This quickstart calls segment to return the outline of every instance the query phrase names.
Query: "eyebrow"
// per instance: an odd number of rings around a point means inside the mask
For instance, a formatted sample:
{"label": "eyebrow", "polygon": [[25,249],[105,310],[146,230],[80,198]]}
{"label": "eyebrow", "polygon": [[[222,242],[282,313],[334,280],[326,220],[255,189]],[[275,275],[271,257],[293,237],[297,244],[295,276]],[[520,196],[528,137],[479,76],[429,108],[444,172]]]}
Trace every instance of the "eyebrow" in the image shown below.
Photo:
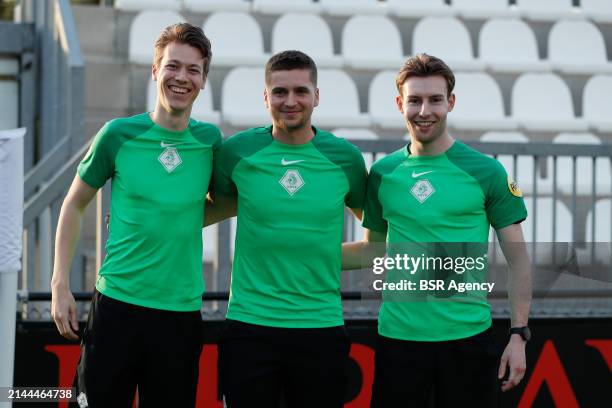
{"label": "eyebrow", "polygon": [[[170,59],[172,60],[168,60],[167,63],[183,64],[182,62],[176,59]],[[189,64],[189,67],[195,67],[199,68],[202,67],[198,64]]]}
{"label": "eyebrow", "polygon": [[445,97],[445,95],[441,93],[439,94],[434,94],[422,96],[423,95],[407,95],[407,98],[426,98],[441,97]]}

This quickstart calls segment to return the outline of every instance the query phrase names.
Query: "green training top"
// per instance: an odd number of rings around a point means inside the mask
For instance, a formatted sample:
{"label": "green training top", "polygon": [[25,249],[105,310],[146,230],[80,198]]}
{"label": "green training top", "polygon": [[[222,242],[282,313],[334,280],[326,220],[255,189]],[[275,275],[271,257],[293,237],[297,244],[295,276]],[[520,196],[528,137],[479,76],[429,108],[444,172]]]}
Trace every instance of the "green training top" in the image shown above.
{"label": "green training top", "polygon": [[111,298],[141,306],[174,311],[195,311],[200,309],[204,284],[202,276],[202,233],[204,201],[208,190],[213,164],[213,153],[221,145],[221,133],[215,126],[191,120],[185,130],[177,132],[170,131],[155,124],[146,112],[129,118],[116,119],[109,122],[98,132],[90,149],[78,168],[79,177],[93,188],[101,188],[108,178],[112,179],[109,237],[106,246],[106,254],[96,285],[97,290]]}
{"label": "green training top", "polygon": [[[403,245],[410,248],[410,243],[487,243],[490,225],[498,229],[523,221],[527,214],[520,191],[508,177],[503,167],[498,161],[476,151],[456,140],[445,153],[435,156],[412,156],[405,147],[381,159],[373,165],[368,181],[363,226],[369,229],[387,234],[388,256]],[[491,324],[490,308],[487,301],[485,292],[480,295],[440,299],[426,295],[417,301],[383,301],[379,317],[379,333],[384,336],[403,340],[426,341],[441,341],[465,338],[486,330]],[[468,274],[458,275],[451,271],[458,281],[467,278]],[[486,244],[481,246],[486,254]]]}
{"label": "green training top", "polygon": [[298,145],[283,144],[273,139],[271,126],[250,129],[235,135],[223,143],[215,164],[213,192],[226,196],[237,196],[237,225],[235,250],[227,318],[267,326],[295,328],[331,327],[343,324],[340,290],[341,254],[345,204],[352,208],[362,208],[365,193],[366,173],[363,159],[358,149],[347,141],[315,128],[315,136],[309,143]]}

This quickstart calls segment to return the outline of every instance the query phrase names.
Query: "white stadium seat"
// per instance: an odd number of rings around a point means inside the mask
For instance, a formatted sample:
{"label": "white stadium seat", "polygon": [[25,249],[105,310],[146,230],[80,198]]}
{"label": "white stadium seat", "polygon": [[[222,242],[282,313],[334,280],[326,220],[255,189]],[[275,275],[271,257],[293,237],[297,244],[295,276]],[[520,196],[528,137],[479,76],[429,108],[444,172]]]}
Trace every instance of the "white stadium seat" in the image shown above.
{"label": "white stadium seat", "polygon": [[345,61],[345,65],[353,68],[376,69],[399,69],[404,60],[401,36],[397,27],[389,18],[382,16],[375,16],[357,15],[347,21],[342,32],[342,55]]}
{"label": "white stadium seat", "polygon": [[318,67],[341,67],[343,62],[340,56],[334,55],[333,48],[332,33],[328,25],[320,16],[311,14],[301,14],[289,13],[283,15],[277,20],[272,29],[272,52],[277,53],[281,51],[294,49],[299,50],[304,52],[314,59]]}
{"label": "white stadium seat", "polygon": [[612,23],[612,9],[611,5],[610,0],[581,0],[580,5],[586,17],[590,19],[599,23]]}
{"label": "white stadium seat", "polygon": [[[213,106],[212,92],[210,83],[207,81],[204,90],[201,90],[192,108],[191,117],[200,121],[216,124],[220,124],[220,114],[218,111],[214,111]],[[150,79],[147,91],[147,111],[152,112],[155,108],[157,93],[156,82]]]}
{"label": "white stadium seat", "polygon": [[593,211],[589,210],[586,220],[586,225],[585,242],[600,242],[612,243],[612,240],[611,199],[601,199],[596,201],[595,206],[595,236],[593,241],[592,237],[593,227],[592,223]]}
{"label": "white stadium seat", "polygon": [[514,84],[512,89],[511,106],[512,115],[525,130],[538,132],[547,131],[551,132],[574,131],[587,131],[587,122],[581,118],[576,118],[570,91],[567,85],[558,75],[550,73],[527,73],[521,75]]}
{"label": "white stadium seat", "polygon": [[253,11],[260,13],[267,14],[301,13],[319,13],[321,7],[319,3],[316,3],[312,0],[294,0],[290,1],[282,0],[253,0],[252,7]]}
{"label": "white stadium seat", "polygon": [[251,6],[251,2],[246,0],[183,0],[186,9],[194,12],[203,13],[208,13],[222,11],[239,11],[248,12]]}
{"label": "white stadium seat", "polygon": [[449,16],[453,14],[452,9],[442,0],[387,0],[388,13],[400,17],[413,17],[436,16]]}
{"label": "white stadium seat", "polygon": [[221,109],[224,121],[235,127],[244,127],[261,126],[269,123],[270,121],[264,102],[264,68],[254,68],[240,67],[232,70],[226,76],[222,86],[222,92]]}
{"label": "white stadium seat", "polygon": [[263,66],[270,56],[264,52],[263,36],[259,25],[253,16],[247,13],[239,12],[218,12],[209,16],[203,26],[203,30],[211,41],[213,54],[212,64],[215,66],[227,66],[250,65]]}
{"label": "white stadium seat", "polygon": [[370,125],[370,119],[369,115],[361,113],[358,92],[355,84],[350,76],[345,72],[341,70],[329,69],[322,69],[318,71],[318,86],[320,90],[320,99],[318,107],[315,108],[313,115],[313,123],[317,126],[326,127],[335,126],[333,127],[345,126],[366,127]]}
{"label": "white stadium seat", "polygon": [[321,4],[322,12],[330,15],[339,16],[351,16],[361,14],[384,14],[387,12],[386,3],[375,0],[319,0],[319,4]]}
{"label": "white stadium seat", "polygon": [[589,123],[591,129],[601,132],[612,133],[612,116],[611,112],[612,100],[612,76],[606,75],[597,75],[590,78],[585,85],[583,92],[583,116]]}
{"label": "white stadium seat", "polygon": [[161,32],[167,27],[174,24],[185,22],[185,19],[178,13],[171,11],[142,11],[133,20],[130,28],[129,41],[129,62],[138,64],[153,65],[154,49],[153,45]]}
{"label": "white stadium seat", "polygon": [[509,6],[508,0],[453,0],[451,6],[452,9],[459,15],[464,18],[471,19],[484,19],[504,17],[510,17],[519,16],[516,8]]}
{"label": "white stadium seat", "polygon": [[490,75],[481,72],[475,73],[457,72],[455,76],[455,88],[453,92],[456,96],[455,108],[448,114],[448,122],[451,127],[462,130],[510,130],[518,128],[515,120],[505,116],[502,95],[500,87]]}
{"label": "white stadium seat", "polygon": [[181,0],[115,0],[114,7],[119,10],[126,11],[134,11],[157,10],[172,10],[176,11],[180,10],[181,6]]}
{"label": "white stadium seat", "polygon": [[[593,174],[593,170],[592,166],[593,162],[591,157],[578,157],[576,160],[576,190],[578,195],[591,195],[592,191]],[[562,156],[557,158],[557,182],[559,190],[566,194],[572,194],[573,162],[572,157]],[[595,188],[595,194],[610,194],[611,179],[611,175],[610,158],[600,157],[595,160],[596,181]],[[601,141],[595,136],[589,133],[562,133],[553,139],[553,143],[562,144],[597,145],[601,145]]]}
{"label": "white stadium seat", "polygon": [[519,19],[506,19],[495,18],[486,21],[479,32],[479,57],[491,71],[506,73],[518,73],[550,70],[550,64],[539,58],[537,41],[534,33],[527,23]]}
{"label": "white stadium seat", "polygon": [[214,224],[206,227],[202,229],[203,249],[203,262],[215,262],[216,260],[218,249],[218,224]]}
{"label": "white stadium seat", "polygon": [[425,53],[441,58],[454,70],[480,70],[484,69],[484,64],[480,61],[475,59],[470,35],[465,25],[458,19],[451,17],[424,17],[416,25],[413,32],[412,43],[412,54]]}
{"label": "white stadium seat", "polygon": [[[523,193],[530,195],[534,193],[534,167],[536,174],[535,182],[537,185],[537,194],[549,194],[552,190],[552,182],[550,170],[550,162],[545,162],[548,166],[547,171],[548,178],[542,178],[539,170],[539,166],[534,166],[534,161],[532,156],[528,155],[517,155],[516,164],[516,172],[515,170],[514,159],[512,155],[498,155],[497,159],[504,167],[507,173],[516,181]],[[513,143],[529,143],[529,139],[522,133],[518,132],[500,132],[492,131],[484,134],[480,137],[480,141],[484,142]]]}
{"label": "white stadium seat", "polygon": [[[553,242],[553,199],[549,197],[538,197],[536,207],[535,218],[537,218],[535,242],[542,243],[549,243]],[[573,242],[572,233],[572,223],[573,217],[570,211],[564,203],[560,200],[556,200],[555,230],[555,242]],[[523,223],[523,234],[526,242],[533,242],[533,225],[534,213],[533,209],[534,202],[532,197],[525,197],[524,201],[529,215]]]}
{"label": "white stadium seat", "polygon": [[548,41],[548,57],[554,68],[563,72],[572,74],[595,73],[612,73],[612,63],[608,62],[606,52],[606,47],[602,33],[599,30],[594,24],[588,21],[558,21],[552,28],[549,34]]}
{"label": "white stadium seat", "polygon": [[[612,258],[612,230],[611,199],[601,199],[596,201],[594,210],[595,218],[594,231],[593,228],[593,210],[589,210],[586,219],[585,238],[585,242],[589,243],[593,242],[599,244],[591,244],[587,246],[583,259],[590,260],[590,255],[591,245],[594,245],[595,259],[603,264],[610,265]],[[594,241],[593,238],[593,230],[594,232]]]}
{"label": "white stadium seat", "polygon": [[563,19],[579,18],[583,17],[581,9],[573,7],[572,0],[516,0],[516,4],[519,12],[524,18],[535,21],[555,21]]}
{"label": "white stadium seat", "polygon": [[403,117],[396,104],[396,97],[398,93],[395,83],[396,71],[382,71],[377,74],[370,83],[369,89],[368,110],[371,116],[373,124],[383,128],[394,129],[405,129],[406,127]]}
{"label": "white stadium seat", "polygon": [[380,137],[373,131],[369,129],[359,128],[338,128],[331,131],[334,135],[343,138],[351,140],[376,140]]}

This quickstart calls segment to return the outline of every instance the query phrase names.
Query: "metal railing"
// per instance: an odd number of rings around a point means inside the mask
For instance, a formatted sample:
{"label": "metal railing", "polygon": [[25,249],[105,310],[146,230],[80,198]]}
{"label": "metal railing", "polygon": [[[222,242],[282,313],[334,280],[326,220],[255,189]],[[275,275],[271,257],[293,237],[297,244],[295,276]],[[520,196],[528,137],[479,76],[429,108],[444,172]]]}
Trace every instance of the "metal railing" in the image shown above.
{"label": "metal railing", "polygon": [[[611,310],[612,286],[610,281],[597,281],[589,278],[598,275],[592,271],[605,269],[609,276],[610,265],[589,254],[594,254],[595,246],[590,247],[585,242],[590,240],[578,225],[584,226],[585,213],[592,212],[591,223],[593,227],[600,224],[594,211],[596,200],[611,199],[612,186],[600,192],[596,187],[600,179],[610,175],[598,174],[595,165],[598,159],[610,160],[612,156],[612,145],[575,145],[544,143],[519,144],[515,143],[467,142],[467,144],[484,153],[494,156],[510,156],[512,165],[508,172],[516,174],[521,178],[519,159],[527,157],[534,169],[531,182],[532,187],[525,195],[532,203],[527,207],[533,228],[526,238],[532,248],[532,254],[543,250],[536,247],[542,229],[537,217],[546,217],[553,220],[558,219],[556,202],[566,202],[572,220],[561,219],[566,224],[571,225],[571,239],[567,239],[573,256],[580,255],[581,273],[569,271],[574,281],[555,287],[534,287],[534,299],[540,298],[550,302],[541,307],[549,313],[572,299],[578,302],[576,307],[563,315],[582,315],[589,312],[592,307]],[[228,221],[221,223],[218,232],[218,250],[212,261],[204,266],[207,277],[207,292],[204,296],[206,310],[224,309],[228,294],[231,263],[229,245],[232,238]],[[580,176],[574,169],[572,173],[570,194],[562,193],[558,187],[557,166],[546,167],[547,162],[555,164],[562,157],[569,157],[575,168],[577,160],[587,158],[592,164],[592,188],[589,194],[580,194],[576,186]],[[400,140],[353,140],[354,144],[364,152],[376,158],[394,151],[406,144]],[[355,286],[349,279],[343,283],[343,300],[356,301],[364,300],[362,288]],[[49,299],[49,292],[21,292],[22,301],[34,302]],[[548,244],[554,253],[560,242],[556,242],[559,226],[552,222],[546,226],[553,230],[547,235],[553,238]],[[376,305],[351,307],[348,302],[349,316],[352,310],[363,317],[364,308],[368,310],[367,316],[375,316]],[[538,212],[538,200],[553,200],[552,214]],[[507,293],[503,290],[491,293],[490,300],[504,302]],[[354,223],[346,222],[346,237],[355,237]],[[90,295],[87,288],[74,287],[75,291],[86,290],[78,294],[77,298],[88,299]],[[552,266],[544,262],[537,262],[536,268],[548,268]],[[99,212],[97,223],[103,224],[103,212]],[[540,184],[552,185],[552,189],[539,189]],[[507,311],[499,312],[506,306],[498,306],[498,314],[505,315]],[[76,158],[64,167],[76,166]],[[567,254],[560,263],[568,263]],[[590,242],[596,240],[592,230]],[[553,253],[552,259],[554,264],[556,258]],[[62,185],[58,180],[56,188]],[[610,172],[609,161],[606,169]],[[609,213],[608,224],[612,218]],[[102,260],[97,258],[97,265]]]}
{"label": "metal railing", "polygon": [[[86,150],[83,126],[84,116],[84,62],[69,0],[37,1],[31,0],[20,3],[19,19],[35,26],[37,46],[33,63],[35,70],[33,81],[37,85],[36,98],[30,102],[40,125],[29,130],[36,133],[33,139],[28,147],[39,153],[33,164],[26,172],[24,186],[24,252],[20,286],[25,290],[48,290],[52,271],[53,237],[62,198],[75,173],[76,166]],[[75,269],[80,269],[80,265],[75,265]],[[80,274],[75,272],[77,279]]]}

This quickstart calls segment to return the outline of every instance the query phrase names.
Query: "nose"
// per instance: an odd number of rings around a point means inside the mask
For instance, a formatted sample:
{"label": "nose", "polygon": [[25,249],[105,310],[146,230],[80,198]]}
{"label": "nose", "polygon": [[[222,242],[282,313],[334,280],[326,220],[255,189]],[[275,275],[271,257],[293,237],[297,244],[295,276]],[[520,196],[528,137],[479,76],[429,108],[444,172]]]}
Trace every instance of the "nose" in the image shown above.
{"label": "nose", "polygon": [[179,69],[178,69],[175,75],[175,79],[178,81],[185,81],[186,79],[186,73],[185,68],[181,68]]}
{"label": "nose", "polygon": [[424,101],[421,106],[420,113],[419,111],[420,116],[425,117],[429,116],[431,112],[431,111],[429,103],[430,102]]}
{"label": "nose", "polygon": [[293,92],[288,92],[285,101],[285,105],[288,106],[295,106],[296,104],[296,100],[295,96]]}

